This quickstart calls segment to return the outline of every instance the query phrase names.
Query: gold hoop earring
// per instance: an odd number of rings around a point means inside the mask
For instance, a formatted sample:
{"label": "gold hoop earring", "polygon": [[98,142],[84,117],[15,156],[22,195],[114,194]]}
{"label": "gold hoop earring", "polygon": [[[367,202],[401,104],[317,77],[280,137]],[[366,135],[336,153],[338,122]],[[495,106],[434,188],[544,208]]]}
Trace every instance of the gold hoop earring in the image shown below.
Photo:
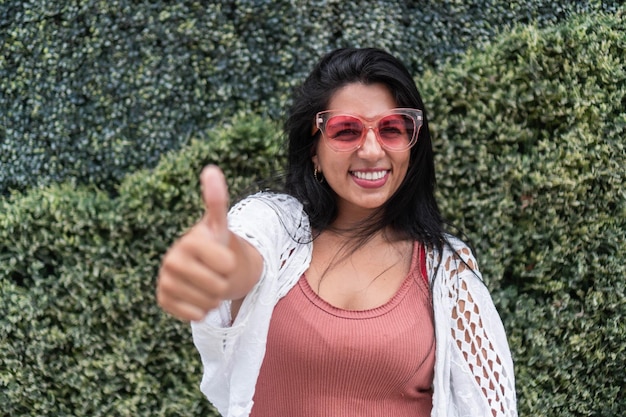
{"label": "gold hoop earring", "polygon": [[314,169],[314,177],[317,182],[321,184],[324,183],[324,176],[318,177],[318,172],[322,173],[319,171],[318,170],[316,166]]}

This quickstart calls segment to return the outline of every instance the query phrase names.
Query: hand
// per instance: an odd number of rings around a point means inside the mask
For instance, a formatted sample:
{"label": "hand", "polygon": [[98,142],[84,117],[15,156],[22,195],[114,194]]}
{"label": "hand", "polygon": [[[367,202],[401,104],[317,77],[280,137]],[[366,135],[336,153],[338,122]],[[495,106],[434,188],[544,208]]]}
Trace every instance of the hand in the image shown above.
{"label": "hand", "polygon": [[228,276],[235,270],[236,256],[228,246],[232,237],[227,225],[228,197],[228,188],[222,171],[216,166],[204,167],[200,177],[205,213],[201,221],[172,245],[163,258],[159,273],[157,287],[157,301],[163,309],[181,320],[194,321],[201,320],[211,310],[217,307],[229,290]]}

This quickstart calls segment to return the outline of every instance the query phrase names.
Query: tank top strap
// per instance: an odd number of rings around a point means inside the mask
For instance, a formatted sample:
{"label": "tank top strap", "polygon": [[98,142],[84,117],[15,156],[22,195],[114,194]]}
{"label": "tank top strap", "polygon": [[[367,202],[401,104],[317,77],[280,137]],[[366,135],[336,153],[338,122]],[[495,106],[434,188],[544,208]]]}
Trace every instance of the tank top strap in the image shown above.
{"label": "tank top strap", "polygon": [[429,281],[427,273],[426,262],[426,253],[425,246],[421,244],[419,244],[419,262],[421,273],[422,276],[425,281],[427,286],[429,286]]}

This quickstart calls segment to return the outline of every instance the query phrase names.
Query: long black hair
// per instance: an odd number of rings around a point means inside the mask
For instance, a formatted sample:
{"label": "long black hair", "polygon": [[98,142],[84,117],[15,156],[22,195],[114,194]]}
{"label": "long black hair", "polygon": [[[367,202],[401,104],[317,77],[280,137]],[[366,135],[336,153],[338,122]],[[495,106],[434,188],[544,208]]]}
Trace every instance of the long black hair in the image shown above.
{"label": "long black hair", "polygon": [[417,142],[410,150],[410,161],[407,173],[399,188],[384,205],[365,222],[360,229],[360,237],[366,238],[381,230],[389,228],[404,238],[416,240],[427,246],[441,249],[446,241],[442,217],[434,196],[436,182],[434,160],[427,116],[421,97],[411,75],[401,61],[385,51],[375,48],[341,48],[324,55],[294,95],[285,125],[285,132],[288,142],[288,154],[285,190],[304,204],[305,211],[309,214],[312,229],[320,232],[330,227],[337,214],[336,195],[327,183],[317,181],[313,174],[314,170],[312,159],[313,150],[321,136],[319,132],[313,132],[313,121],[317,112],[326,110],[331,98],[336,91],[350,83],[362,83],[368,85],[380,82],[389,89],[398,106],[421,109],[424,117]]}

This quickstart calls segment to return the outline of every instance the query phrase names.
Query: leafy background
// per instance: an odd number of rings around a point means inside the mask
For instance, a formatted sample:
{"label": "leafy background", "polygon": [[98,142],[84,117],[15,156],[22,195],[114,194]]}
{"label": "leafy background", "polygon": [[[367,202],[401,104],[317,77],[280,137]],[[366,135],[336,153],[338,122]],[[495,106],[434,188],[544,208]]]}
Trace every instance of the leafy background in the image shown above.
{"label": "leafy background", "polygon": [[508,333],[515,362],[520,415],[571,416],[620,416],[626,408],[624,358],[626,339],[623,255],[626,251],[625,131],[626,125],[625,12],[620,2],[372,1],[225,1],[209,4],[192,1],[5,1],[0,1],[0,353],[0,416],[217,415],[197,389],[202,370],[187,327],[162,313],[154,302],[154,282],[160,258],[170,242],[198,218],[200,211],[197,176],[205,163],[218,163],[226,172],[234,198],[283,167],[284,155],[280,125],[289,94],[321,54],[337,46],[380,46],[402,57],[415,75],[431,118],[439,179],[438,192],[443,212],[472,242]]}

